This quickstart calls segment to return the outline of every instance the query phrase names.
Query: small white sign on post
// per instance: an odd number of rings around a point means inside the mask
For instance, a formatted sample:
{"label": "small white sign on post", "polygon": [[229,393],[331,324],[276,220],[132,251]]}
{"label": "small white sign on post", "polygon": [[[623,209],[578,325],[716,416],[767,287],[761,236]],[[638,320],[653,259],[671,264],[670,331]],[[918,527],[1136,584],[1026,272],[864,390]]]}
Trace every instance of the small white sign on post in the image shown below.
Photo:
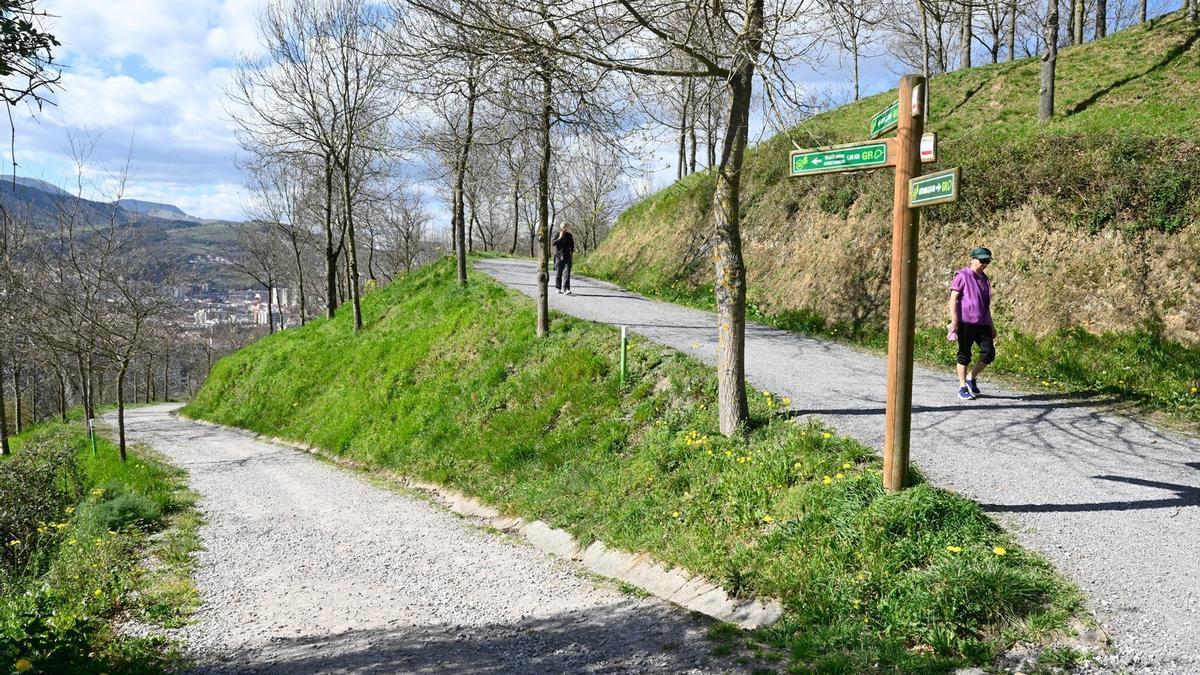
{"label": "small white sign on post", "polygon": [[920,156],[922,164],[929,163],[935,163],[937,160],[937,134],[934,132],[922,134],[920,146]]}

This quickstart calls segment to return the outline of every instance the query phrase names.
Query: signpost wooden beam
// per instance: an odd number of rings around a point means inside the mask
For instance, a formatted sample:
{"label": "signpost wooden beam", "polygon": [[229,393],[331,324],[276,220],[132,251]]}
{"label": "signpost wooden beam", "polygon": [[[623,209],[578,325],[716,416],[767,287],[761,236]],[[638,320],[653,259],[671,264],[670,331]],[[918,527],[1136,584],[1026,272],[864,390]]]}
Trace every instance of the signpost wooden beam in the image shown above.
{"label": "signpost wooden beam", "polygon": [[913,356],[919,226],[919,211],[909,203],[909,181],[921,173],[920,139],[923,135],[925,78],[915,75],[906,75],[900,80],[898,113],[896,143],[892,265],[884,460],[884,487],[888,492],[903,490],[907,475],[911,426]]}
{"label": "signpost wooden beam", "polygon": [[957,200],[961,174],[958,167],[921,177],[921,164],[937,162],[937,135],[923,133],[927,99],[925,78],[908,74],[901,79],[897,101],[873,117],[869,125],[872,139],[895,128],[898,134],[891,138],[795,151],[790,155],[790,176],[895,168],[893,240],[884,467],[884,486],[890,493],[903,489],[907,478],[911,429],[913,358],[919,229],[919,208]]}

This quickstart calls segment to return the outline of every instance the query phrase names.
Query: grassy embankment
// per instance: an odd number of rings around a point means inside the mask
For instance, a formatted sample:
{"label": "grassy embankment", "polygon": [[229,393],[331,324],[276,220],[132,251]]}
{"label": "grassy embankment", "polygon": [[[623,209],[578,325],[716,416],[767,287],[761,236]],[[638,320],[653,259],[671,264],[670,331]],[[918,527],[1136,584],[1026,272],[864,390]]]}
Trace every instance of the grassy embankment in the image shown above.
{"label": "grassy embankment", "polygon": [[879,461],[871,450],[818,426],[797,426],[779,413],[789,403],[762,392],[753,397],[753,426],[746,440],[729,440],[716,433],[715,382],[710,369],[689,358],[635,338],[630,351],[631,380],[619,387],[614,329],[556,315],[549,338],[534,338],[534,303],[475,273],[467,290],[455,286],[452,264],[444,260],[364,299],[365,331],[354,337],[349,314],[273,335],[219,362],[185,414],[314,444],[343,457],[453,487],[513,513],[567,529],[584,542],[596,539],[704,574],[737,592],[782,598],[788,610],[783,621],[750,637],[763,653],[789,659],[797,671],[861,672],[871,670],[942,671],[956,664],[984,662],[1013,641],[1046,639],[1080,616],[1079,594],[1041,558],[1016,546],[974,503],[921,482],[898,496],[882,493]]}
{"label": "grassy embankment", "polygon": [[180,658],[173,644],[163,638],[123,635],[121,625],[134,623],[163,628],[181,625],[197,604],[197,594],[192,582],[193,552],[199,548],[199,514],[193,509],[194,495],[186,489],[185,474],[156,460],[135,446],[127,463],[121,464],[115,446],[100,437],[95,457],[85,431],[76,423],[48,423],[14,438],[15,454],[0,466],[0,645],[0,671],[39,673],[156,673],[175,671]]}
{"label": "grassy embankment", "polygon": [[[1200,227],[1200,32],[1176,14],[1090,44],[1064,49],[1060,56],[1057,116],[1046,126],[1036,124],[1038,60],[1030,59],[961,71],[933,78],[930,128],[941,135],[939,167],[961,166],[965,180],[960,202],[923,210],[918,355],[926,363],[949,366],[954,355],[944,338],[946,285],[970,248],[983,242],[994,249],[995,312],[1001,336],[996,370],[1048,387],[1113,394],[1200,423]],[[751,317],[782,328],[833,337],[877,349],[885,349],[890,249],[891,171],[788,179],[785,171],[792,140],[803,147],[863,139],[868,119],[896,96],[892,90],[818,116],[754,148],[748,160],[742,201]],[[578,266],[579,271],[615,282],[642,293],[705,308],[713,307],[705,214],[712,195],[711,176],[698,173],[629,208],[601,248]]]}

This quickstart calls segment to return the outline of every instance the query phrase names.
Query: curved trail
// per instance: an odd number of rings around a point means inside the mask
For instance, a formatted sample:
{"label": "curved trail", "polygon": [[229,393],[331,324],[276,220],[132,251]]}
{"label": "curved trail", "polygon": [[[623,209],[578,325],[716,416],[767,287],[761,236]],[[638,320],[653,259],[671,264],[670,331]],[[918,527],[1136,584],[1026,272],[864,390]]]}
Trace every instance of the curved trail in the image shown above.
{"label": "curved trail", "polygon": [[[985,399],[959,401],[954,376],[918,367],[914,370],[912,460],[932,482],[976,500],[1028,546],[1042,552],[1083,589],[1098,620],[1115,643],[1115,653],[1105,659],[1107,668],[1183,674],[1200,674],[1200,440],[1096,409],[1106,402],[1056,394],[1017,392],[982,381]],[[872,447],[883,448],[886,359],[834,343],[749,323],[746,340],[746,377],[753,385],[791,398],[796,416],[813,416]],[[552,309],[597,322],[629,326],[632,331],[710,363],[715,363],[716,323],[713,314],[644,298],[606,283],[575,276],[573,297],[550,293]],[[489,259],[476,262],[477,269],[528,295],[537,296],[536,265],[530,260]],[[997,340],[998,359],[1004,358],[1003,336]]]}
{"label": "curved trail", "polygon": [[147,444],[190,473],[189,485],[201,495],[200,508],[206,517],[197,580],[203,603],[194,623],[180,631],[200,673],[428,673],[731,672],[740,667],[717,660],[704,633],[711,622],[654,598],[637,598],[580,575],[573,568],[534,549],[483,530],[425,500],[391,491],[301,452],[250,438],[236,431],[194,423],[171,415],[176,405],[127,410],[130,439]]}

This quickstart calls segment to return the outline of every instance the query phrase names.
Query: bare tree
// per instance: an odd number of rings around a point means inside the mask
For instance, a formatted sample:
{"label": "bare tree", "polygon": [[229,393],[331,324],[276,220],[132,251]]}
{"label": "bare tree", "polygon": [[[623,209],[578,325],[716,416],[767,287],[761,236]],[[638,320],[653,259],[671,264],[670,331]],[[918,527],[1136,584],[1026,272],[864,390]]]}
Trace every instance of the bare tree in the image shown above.
{"label": "bare tree", "polygon": [[838,47],[849,54],[852,64],[854,101],[860,98],[860,75],[859,68],[862,55],[862,43],[881,19],[882,4],[865,0],[824,0],[828,15],[828,20],[832,23]]}
{"label": "bare tree", "polygon": [[[355,331],[362,328],[354,197],[361,193],[355,179],[373,154],[387,151],[376,143],[380,130],[397,112],[398,99],[391,94],[390,72],[377,29],[378,10],[364,0],[274,0],[259,19],[266,55],[258,59],[240,58],[229,95],[242,144],[253,149],[265,148],[272,154],[308,156],[321,168],[324,179],[324,213],[327,314],[332,317],[337,307],[339,271],[345,271],[346,293],[353,305]],[[341,211],[335,217],[335,199]],[[344,269],[338,266],[344,252]]]}
{"label": "bare tree", "polygon": [[308,158],[302,155],[258,155],[243,163],[243,170],[247,175],[247,185],[254,201],[250,209],[250,219],[269,224],[276,235],[290,247],[299,299],[300,324],[305,325],[308,314],[306,284],[306,253],[314,247],[313,230],[308,219],[306,196],[318,190],[308,178],[315,168],[305,162]]}
{"label": "bare tree", "polygon": [[271,223],[263,221],[254,221],[230,226],[236,231],[237,249],[229,258],[231,267],[237,271],[250,277],[264,288],[267,304],[267,318],[268,332],[273,333],[275,329],[274,295],[287,264],[285,255],[281,248],[281,242],[274,231],[274,227]]}

